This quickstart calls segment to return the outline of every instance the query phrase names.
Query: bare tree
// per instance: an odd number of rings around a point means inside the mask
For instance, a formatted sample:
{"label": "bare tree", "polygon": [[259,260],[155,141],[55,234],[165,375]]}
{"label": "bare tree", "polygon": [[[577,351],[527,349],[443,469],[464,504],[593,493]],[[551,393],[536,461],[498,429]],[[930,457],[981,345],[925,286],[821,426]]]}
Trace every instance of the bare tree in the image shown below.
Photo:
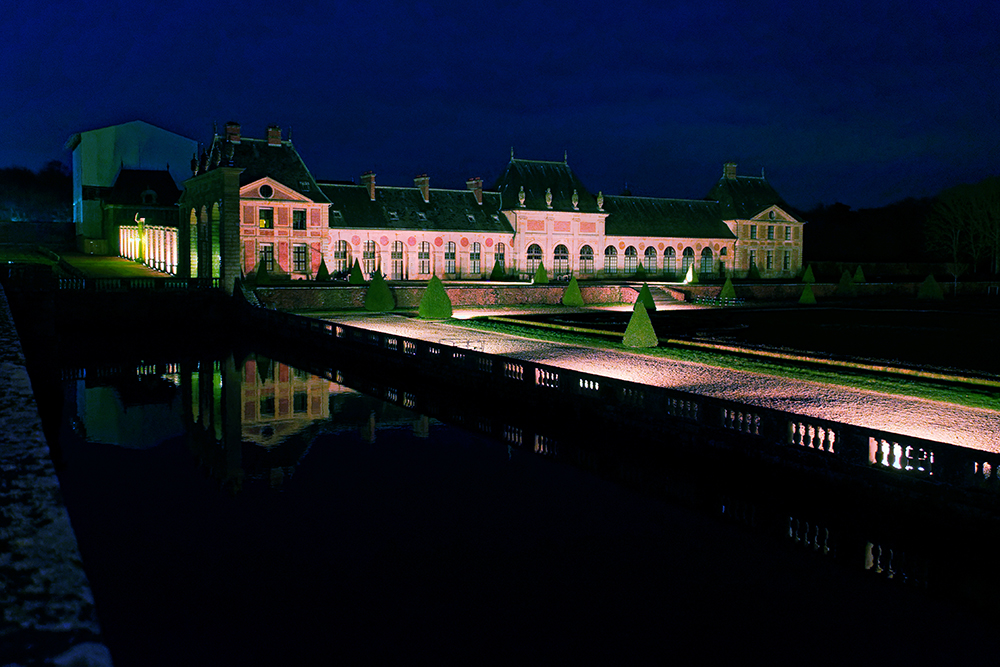
{"label": "bare tree", "polygon": [[937,198],[926,222],[926,237],[929,248],[947,255],[948,262],[955,265],[968,264],[973,272],[978,272],[984,262],[992,273],[1000,273],[1000,177],[992,177],[975,184],[963,184],[943,191]]}

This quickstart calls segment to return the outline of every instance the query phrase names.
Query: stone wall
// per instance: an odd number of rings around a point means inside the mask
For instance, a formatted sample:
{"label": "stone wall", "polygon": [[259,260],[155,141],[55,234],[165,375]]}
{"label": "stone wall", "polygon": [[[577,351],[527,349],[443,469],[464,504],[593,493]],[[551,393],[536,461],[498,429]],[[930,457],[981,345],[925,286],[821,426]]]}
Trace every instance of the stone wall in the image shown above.
{"label": "stone wall", "polygon": [[18,336],[4,292],[0,287],[0,422],[5,426],[0,431],[0,607],[3,615],[0,624],[0,655],[6,664],[66,664],[111,665],[110,653],[102,643],[93,600],[47,446]]}

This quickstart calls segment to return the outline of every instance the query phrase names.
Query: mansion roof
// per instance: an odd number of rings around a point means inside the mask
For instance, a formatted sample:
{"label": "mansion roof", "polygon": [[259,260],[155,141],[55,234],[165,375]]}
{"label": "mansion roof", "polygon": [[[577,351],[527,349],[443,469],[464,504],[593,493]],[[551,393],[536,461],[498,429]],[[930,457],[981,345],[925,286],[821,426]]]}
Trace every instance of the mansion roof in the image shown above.
{"label": "mansion roof", "polygon": [[121,169],[113,185],[104,199],[107,204],[130,205],[145,205],[154,204],[164,206],[171,206],[177,203],[181,193],[169,172],[165,170]]}
{"label": "mansion roof", "polygon": [[[511,158],[506,170],[498,180],[494,188],[500,195],[501,205],[504,210],[512,210],[522,208],[519,200],[521,189],[524,190],[524,209],[531,210],[578,211],[588,213],[599,213],[595,199],[583,185],[565,162],[555,162],[528,160]],[[547,201],[547,192],[551,192],[551,206]],[[574,205],[574,193],[578,201]]]}
{"label": "mansion roof", "polygon": [[651,198],[627,196],[604,196],[603,208],[607,213],[605,234],[611,236],[637,236],[684,237],[730,239],[736,237],[723,221],[720,204],[715,201]]}
{"label": "mansion roof", "polygon": [[777,206],[791,216],[791,209],[765,177],[733,176],[723,176],[708,194],[705,199],[719,201],[721,214],[725,220],[746,220],[751,219],[772,206]]}
{"label": "mansion roof", "polygon": [[239,179],[241,186],[269,177],[292,189],[315,202],[329,203],[290,140],[283,140],[276,144],[270,144],[268,140],[243,137],[238,141],[229,141],[224,137],[215,135],[210,150],[203,154],[198,174],[213,169],[218,166],[230,166],[243,169]]}

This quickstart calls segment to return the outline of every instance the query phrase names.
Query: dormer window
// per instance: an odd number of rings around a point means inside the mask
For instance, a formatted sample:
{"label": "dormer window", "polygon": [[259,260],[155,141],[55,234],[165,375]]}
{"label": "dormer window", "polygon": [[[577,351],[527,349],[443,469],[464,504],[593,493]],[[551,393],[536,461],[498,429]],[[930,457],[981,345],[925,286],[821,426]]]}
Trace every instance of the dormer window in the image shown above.
{"label": "dormer window", "polygon": [[338,210],[332,210],[331,215],[329,219],[329,227],[334,227],[340,224],[342,225],[344,221],[344,216],[342,211]]}
{"label": "dormer window", "polygon": [[141,195],[143,205],[149,205],[156,204],[157,198],[156,192],[150,189],[145,190]]}
{"label": "dormer window", "polygon": [[310,182],[304,180],[299,182],[299,187],[301,191],[306,192],[310,191]]}
{"label": "dormer window", "polygon": [[388,214],[390,220],[393,221],[398,221],[399,219],[398,213],[395,211],[389,211]]}
{"label": "dormer window", "polygon": [[419,220],[423,222],[427,222],[428,220],[427,214],[424,212],[418,212],[417,215]]}
{"label": "dormer window", "polygon": [[470,223],[475,223],[475,216],[471,214],[468,214],[467,217]]}

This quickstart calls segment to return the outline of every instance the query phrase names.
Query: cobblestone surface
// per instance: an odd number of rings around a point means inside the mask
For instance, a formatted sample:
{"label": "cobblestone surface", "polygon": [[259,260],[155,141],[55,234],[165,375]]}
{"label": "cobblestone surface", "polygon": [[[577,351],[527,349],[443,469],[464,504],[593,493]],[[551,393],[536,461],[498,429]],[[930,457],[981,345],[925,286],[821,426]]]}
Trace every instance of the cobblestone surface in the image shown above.
{"label": "cobblestone surface", "polygon": [[1000,412],[967,407],[910,397],[893,395],[671,360],[634,353],[531,340],[509,335],[470,330],[454,325],[388,314],[339,314],[325,319],[352,326],[463,347],[602,376],[633,381],[783,411],[992,452],[1000,452]]}
{"label": "cobblestone surface", "polygon": [[88,582],[82,567],[76,539],[60,494],[59,485],[43,433],[19,341],[4,294],[0,288],[0,458],[0,622],[0,665],[64,664],[69,665],[111,665],[110,655],[101,642],[94,604]]}

